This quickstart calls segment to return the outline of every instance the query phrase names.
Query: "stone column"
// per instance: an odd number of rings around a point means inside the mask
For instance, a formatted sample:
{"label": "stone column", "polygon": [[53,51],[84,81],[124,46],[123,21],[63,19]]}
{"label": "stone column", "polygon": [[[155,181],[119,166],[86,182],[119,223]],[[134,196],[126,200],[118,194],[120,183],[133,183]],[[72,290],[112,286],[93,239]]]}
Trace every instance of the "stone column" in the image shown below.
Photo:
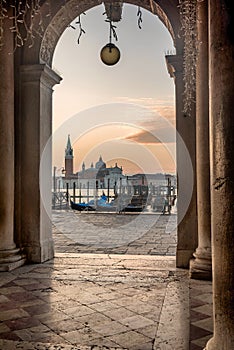
{"label": "stone column", "polygon": [[214,323],[214,336],[208,343],[206,349],[209,350],[218,350],[216,349],[228,350],[234,349],[234,212],[233,210],[234,192],[234,110],[233,106],[234,100],[234,67],[233,63],[234,51],[233,20],[233,6],[232,2],[221,0],[209,0],[209,68],[210,74],[209,78],[210,88],[210,114],[211,166],[211,187],[212,241],[213,287]]}
{"label": "stone column", "polygon": [[198,40],[198,51],[196,77],[196,155],[197,177],[197,204],[198,226],[198,247],[193,255],[195,259],[190,260],[190,278],[211,280],[212,276],[211,265],[211,229],[210,196],[210,191],[209,136],[209,98],[208,75],[208,0],[197,1],[197,18]]}
{"label": "stone column", "polygon": [[[176,142],[176,153],[178,193],[177,208],[178,230],[177,235],[178,237],[176,261],[177,267],[185,268],[189,268],[189,262],[193,253],[197,246],[197,230],[196,185],[196,139],[195,116],[195,107],[190,116],[185,116],[183,112],[184,107],[183,96],[184,91],[183,70],[183,59],[182,55],[171,55],[166,57],[167,65],[170,76],[174,78],[175,82],[176,112],[176,129],[177,133]],[[187,164],[191,164],[192,176],[188,176]],[[189,194],[192,190],[191,198],[189,198]],[[187,152],[185,152],[185,147],[187,148]]]}
{"label": "stone column", "polygon": [[22,257],[18,249],[16,249],[13,236],[14,232],[14,150],[14,55],[12,54],[14,50],[13,43],[13,36],[8,29],[13,25],[12,21],[7,18],[3,20],[4,41],[4,45],[0,52],[0,134],[0,271],[6,271],[17,267],[23,264],[25,260]]}
{"label": "stone column", "polygon": [[52,173],[51,144],[49,145],[46,160],[46,167],[43,168],[44,185],[46,186],[46,198],[42,199],[40,192],[40,167],[41,157],[47,142],[50,138],[52,131],[52,88],[55,84],[60,82],[61,78],[52,70],[44,64],[20,66],[20,122],[19,126],[20,142],[20,148],[17,152],[18,162],[20,169],[18,170],[19,176],[17,183],[17,215],[16,222],[18,226],[16,228],[17,234],[26,253],[28,261],[38,263],[51,259],[54,255],[50,215],[52,183]]}

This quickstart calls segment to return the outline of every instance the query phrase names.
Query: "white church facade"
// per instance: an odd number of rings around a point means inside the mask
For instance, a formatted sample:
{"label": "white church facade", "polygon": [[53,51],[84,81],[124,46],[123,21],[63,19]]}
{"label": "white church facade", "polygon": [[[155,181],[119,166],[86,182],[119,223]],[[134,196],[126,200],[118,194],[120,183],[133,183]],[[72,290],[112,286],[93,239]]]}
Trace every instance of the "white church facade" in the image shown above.
{"label": "white church facade", "polygon": [[75,188],[78,189],[113,189],[123,187],[121,188],[132,186],[132,187],[143,186],[149,186],[150,191],[154,187],[163,186],[167,186],[169,181],[172,186],[177,187],[175,175],[158,173],[148,174],[139,174],[129,175],[123,174],[123,168],[116,163],[110,167],[107,166],[101,155],[95,164],[92,162],[88,168],[84,162],[83,162],[81,170],[77,172],[73,172],[74,166],[74,154],[69,134],[65,150],[65,167],[60,175],[55,179],[56,183],[55,188],[63,190],[68,188],[71,189]]}
{"label": "white church facade", "polygon": [[[101,154],[98,160],[95,164],[91,163],[90,167],[86,167],[86,164],[83,162],[81,170],[75,173],[73,171],[73,164],[74,158],[73,149],[71,145],[70,135],[69,134],[65,151],[65,167],[64,172],[65,176],[62,178],[63,188],[66,188],[67,184],[70,189],[74,187],[74,182],[76,188],[86,189],[90,188],[91,189],[99,188],[100,189],[108,188],[113,188],[120,183],[124,186],[128,185],[127,184],[127,176],[123,175],[123,171],[122,166],[120,168],[116,162],[114,166],[108,167],[103,160]],[[60,179],[61,182],[61,176]]]}

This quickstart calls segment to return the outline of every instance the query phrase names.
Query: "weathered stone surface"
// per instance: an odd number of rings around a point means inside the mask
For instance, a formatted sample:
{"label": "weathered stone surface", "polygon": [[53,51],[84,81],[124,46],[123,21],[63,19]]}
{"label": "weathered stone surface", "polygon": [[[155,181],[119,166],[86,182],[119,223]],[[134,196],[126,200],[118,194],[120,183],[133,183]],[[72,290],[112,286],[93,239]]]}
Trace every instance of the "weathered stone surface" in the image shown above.
{"label": "weathered stone surface", "polygon": [[156,255],[176,255],[177,230],[176,229],[177,219],[175,213],[170,216],[165,215],[151,214],[129,215],[107,214],[79,213],[68,210],[58,210],[53,212],[52,220],[53,224],[53,236],[55,244],[55,248],[57,252],[97,253],[114,254],[130,254],[132,255],[143,254]]}
{"label": "weathered stone surface", "polygon": [[13,26],[13,19],[10,17],[14,14],[10,12],[9,19],[7,16],[2,23],[2,30],[4,33],[4,46],[0,51],[0,74],[1,78],[0,99],[0,157],[1,161],[0,174],[0,247],[0,271],[9,271],[24,264],[25,262],[24,258],[20,255],[20,250],[16,248],[13,235],[14,235],[14,155],[15,157],[14,148],[14,56],[9,54],[13,52],[14,44],[13,37],[9,30],[9,27]]}
{"label": "weathered stone surface", "polygon": [[197,201],[198,231],[198,247],[193,255],[195,256],[190,262],[190,274],[191,278],[211,280],[212,276],[211,249],[211,222],[210,199],[210,182],[209,131],[209,112],[208,59],[208,0],[197,3],[197,13],[198,19],[197,23],[198,35],[198,48],[196,74],[196,158],[197,180]]}
{"label": "weathered stone surface", "polygon": [[[7,278],[0,289],[1,326],[0,331],[0,349],[60,349],[129,349],[134,350],[151,348],[156,336],[161,338],[160,334],[165,324],[164,318],[170,317],[170,313],[163,305],[165,304],[181,313],[185,312],[184,306],[177,303],[178,293],[188,293],[188,287],[185,283],[188,279],[188,272],[175,269],[175,257],[161,257],[128,255],[82,254],[59,254],[55,259],[40,265],[24,266],[8,274],[12,279]],[[173,328],[166,327],[168,339],[174,339],[174,334],[179,325],[175,317]],[[184,316],[183,329],[188,329],[189,322],[188,318]],[[178,283],[182,286],[176,290],[173,286]],[[161,326],[158,334],[158,325]]]}
{"label": "weathered stone surface", "polygon": [[208,350],[220,349],[227,350],[234,348],[234,261],[233,257],[234,241],[233,229],[234,225],[234,215],[232,210],[229,209],[233,207],[234,187],[233,177],[234,169],[234,126],[233,111],[234,89],[234,72],[233,68],[234,46],[233,36],[231,33],[231,24],[233,21],[233,15],[229,4],[223,1],[217,0],[209,1],[209,46],[210,68],[210,128],[212,149],[211,154],[211,202],[212,224],[212,240],[214,309],[214,336],[209,342],[207,346]]}

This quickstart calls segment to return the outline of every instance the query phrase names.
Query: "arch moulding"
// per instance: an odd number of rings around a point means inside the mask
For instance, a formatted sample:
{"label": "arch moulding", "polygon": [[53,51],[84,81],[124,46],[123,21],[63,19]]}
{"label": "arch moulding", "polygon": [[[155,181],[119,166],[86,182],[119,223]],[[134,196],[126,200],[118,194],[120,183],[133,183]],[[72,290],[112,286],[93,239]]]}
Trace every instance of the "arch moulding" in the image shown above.
{"label": "arch moulding", "polygon": [[[103,3],[101,0],[67,0],[65,3],[64,0],[60,0],[52,2],[50,10],[50,16],[48,16],[48,7],[46,4],[42,5],[41,10],[44,20],[43,24],[45,29],[43,37],[36,40],[33,47],[29,48],[26,45],[23,49],[23,60],[22,64],[46,64],[51,67],[54,51],[58,41],[64,31],[74,19],[84,12]],[[172,2],[144,0],[143,1],[137,0],[130,0],[123,3],[139,6],[151,12],[159,18],[168,30],[173,40],[178,53],[180,53],[182,49],[182,41],[178,34],[180,25],[178,6],[178,1],[176,0],[171,4]],[[117,0],[112,0],[111,2],[120,2]],[[104,2],[110,2],[107,0]]]}

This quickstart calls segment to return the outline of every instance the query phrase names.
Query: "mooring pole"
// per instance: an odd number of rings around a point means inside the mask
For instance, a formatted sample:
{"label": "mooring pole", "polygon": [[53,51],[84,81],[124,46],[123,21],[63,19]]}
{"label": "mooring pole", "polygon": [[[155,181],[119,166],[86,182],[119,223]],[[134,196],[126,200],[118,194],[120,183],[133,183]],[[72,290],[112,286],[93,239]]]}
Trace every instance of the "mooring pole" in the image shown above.
{"label": "mooring pole", "polygon": [[76,184],[77,183],[73,182],[73,198],[74,204],[76,201]]}
{"label": "mooring pole", "polygon": [[69,199],[69,184],[67,181],[66,186],[66,200],[68,203]]}
{"label": "mooring pole", "polygon": [[79,186],[80,184],[79,189],[79,203],[81,203],[81,199],[82,197],[81,192],[81,188],[82,184],[80,182]]}
{"label": "mooring pole", "polygon": [[89,202],[89,180],[87,183],[87,202]]}
{"label": "mooring pole", "polygon": [[109,203],[110,189],[110,180],[108,177],[108,182],[107,195],[107,200]]}

